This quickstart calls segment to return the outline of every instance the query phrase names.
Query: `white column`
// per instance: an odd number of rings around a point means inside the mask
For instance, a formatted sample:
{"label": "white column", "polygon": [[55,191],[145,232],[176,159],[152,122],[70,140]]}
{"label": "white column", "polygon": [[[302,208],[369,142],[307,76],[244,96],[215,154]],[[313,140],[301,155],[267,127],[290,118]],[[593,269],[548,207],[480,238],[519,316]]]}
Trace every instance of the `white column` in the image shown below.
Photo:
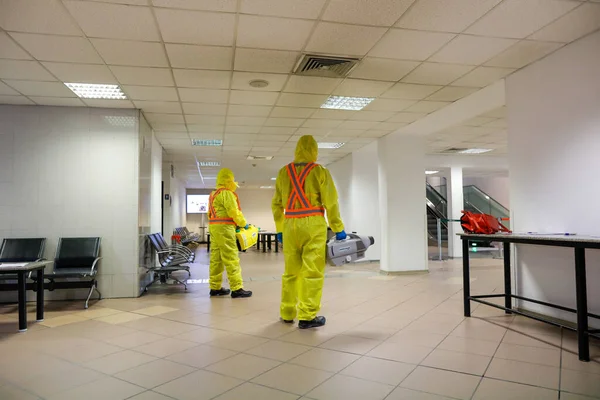
{"label": "white column", "polygon": [[425,153],[425,143],[422,137],[393,134],[380,139],[378,143],[379,171],[379,202],[381,225],[381,270],[388,272],[424,271],[428,269],[426,237],[426,224]]}
{"label": "white column", "polygon": [[[447,177],[448,215],[448,219],[457,220],[462,216],[461,212],[464,208],[463,183],[463,172],[462,167],[451,167]],[[448,223],[448,236],[449,256],[453,258],[458,258],[462,257],[462,244],[460,238],[456,235],[462,231],[462,229],[459,222],[449,222]]]}

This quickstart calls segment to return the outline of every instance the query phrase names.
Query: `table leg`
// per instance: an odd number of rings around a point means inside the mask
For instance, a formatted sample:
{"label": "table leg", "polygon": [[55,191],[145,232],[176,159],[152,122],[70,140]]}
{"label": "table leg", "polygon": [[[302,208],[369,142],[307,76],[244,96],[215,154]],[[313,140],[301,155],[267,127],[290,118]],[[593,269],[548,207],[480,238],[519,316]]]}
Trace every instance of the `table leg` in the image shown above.
{"label": "table leg", "polygon": [[40,322],[44,320],[44,268],[37,269],[37,279],[36,283],[37,285],[37,289],[36,318],[37,321]]}
{"label": "table leg", "polygon": [[272,245],[272,235],[269,234],[268,237],[268,250],[271,251]]}
{"label": "table leg", "polygon": [[469,256],[469,242],[468,238],[463,238],[462,242],[463,252],[463,289],[464,311],[464,317],[471,317],[470,298],[470,274],[469,267],[470,269]]}
{"label": "table leg", "polygon": [[258,251],[260,251],[260,244],[262,235],[259,234],[258,239],[256,245]]}
{"label": "table leg", "polygon": [[[511,245],[507,241],[502,244],[504,251],[504,280],[505,302],[505,307],[511,309],[512,309],[512,302],[511,273]],[[511,311],[505,311],[506,314],[511,314]]]}
{"label": "table leg", "polygon": [[266,235],[263,235],[262,239],[263,253],[266,253],[266,242],[267,240]]}
{"label": "table leg", "polygon": [[588,323],[587,290],[586,273],[585,252],[585,248],[575,248],[575,262],[576,284],[577,319],[578,351],[579,349],[579,360],[584,361],[590,361],[589,350]]}
{"label": "table leg", "polygon": [[278,253],[279,251],[279,242],[277,238],[277,236],[275,236],[275,253]]}
{"label": "table leg", "polygon": [[27,323],[26,300],[26,280],[25,271],[21,271],[23,272],[18,272],[18,302],[19,324],[19,331],[23,332],[27,331]]}

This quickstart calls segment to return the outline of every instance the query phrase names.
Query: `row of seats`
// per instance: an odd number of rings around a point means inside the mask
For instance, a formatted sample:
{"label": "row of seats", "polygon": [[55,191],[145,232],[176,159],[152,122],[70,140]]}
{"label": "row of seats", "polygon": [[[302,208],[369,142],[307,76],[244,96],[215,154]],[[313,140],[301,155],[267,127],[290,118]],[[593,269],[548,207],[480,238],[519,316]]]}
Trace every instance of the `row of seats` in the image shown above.
{"label": "row of seats", "polygon": [[[101,300],[101,294],[98,288],[96,277],[98,268],[101,238],[97,237],[84,237],[80,238],[60,238],[58,244],[52,272],[44,272],[44,288],[50,291],[61,289],[88,288],[89,292],[85,304],[86,310],[92,294],[95,290]],[[43,256],[46,238],[5,238],[0,248],[0,263],[15,263],[32,262],[44,260]],[[17,280],[17,275],[0,275],[0,291],[15,290],[15,285],[5,282]],[[27,288],[35,288],[35,284],[29,283]],[[30,274],[29,279],[35,282],[35,276]]]}
{"label": "row of seats", "polygon": [[144,291],[147,291],[149,287],[159,280],[163,282],[170,278],[184,286],[187,291],[187,286],[185,282],[176,278],[172,273],[178,271],[186,271],[188,274],[188,278],[191,276],[189,264],[195,260],[195,255],[193,251],[181,244],[175,244],[169,245],[161,233],[146,235],[156,253],[158,260],[158,265],[147,268],[147,273],[154,273],[153,280],[145,286]]}
{"label": "row of seats", "polygon": [[179,236],[181,237],[181,243],[185,246],[192,244],[197,244],[201,242],[201,239],[199,235],[195,233],[190,232],[187,227],[179,227],[174,229],[174,233]]}

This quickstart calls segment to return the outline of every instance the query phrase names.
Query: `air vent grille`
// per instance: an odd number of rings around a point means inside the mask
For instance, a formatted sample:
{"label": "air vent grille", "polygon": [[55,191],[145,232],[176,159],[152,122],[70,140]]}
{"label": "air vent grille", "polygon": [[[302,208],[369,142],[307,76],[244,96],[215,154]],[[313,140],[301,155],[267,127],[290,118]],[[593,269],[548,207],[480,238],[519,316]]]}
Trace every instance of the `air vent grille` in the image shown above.
{"label": "air vent grille", "polygon": [[294,74],[308,76],[329,77],[338,78],[347,76],[356,65],[360,59],[349,58],[309,55],[304,55],[294,72]]}

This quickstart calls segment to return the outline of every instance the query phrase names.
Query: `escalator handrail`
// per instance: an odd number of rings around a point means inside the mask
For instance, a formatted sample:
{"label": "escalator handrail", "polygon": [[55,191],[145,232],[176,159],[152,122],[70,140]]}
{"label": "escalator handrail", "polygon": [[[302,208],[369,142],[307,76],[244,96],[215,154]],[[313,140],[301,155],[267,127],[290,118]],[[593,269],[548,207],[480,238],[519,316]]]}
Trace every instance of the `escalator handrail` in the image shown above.
{"label": "escalator handrail", "polygon": [[485,192],[475,185],[465,185],[463,189],[463,193],[465,188],[471,188],[475,191],[478,192],[487,198],[485,199],[496,204],[501,207],[502,211],[507,215],[511,214],[510,213],[508,208],[507,210],[507,208]]}

